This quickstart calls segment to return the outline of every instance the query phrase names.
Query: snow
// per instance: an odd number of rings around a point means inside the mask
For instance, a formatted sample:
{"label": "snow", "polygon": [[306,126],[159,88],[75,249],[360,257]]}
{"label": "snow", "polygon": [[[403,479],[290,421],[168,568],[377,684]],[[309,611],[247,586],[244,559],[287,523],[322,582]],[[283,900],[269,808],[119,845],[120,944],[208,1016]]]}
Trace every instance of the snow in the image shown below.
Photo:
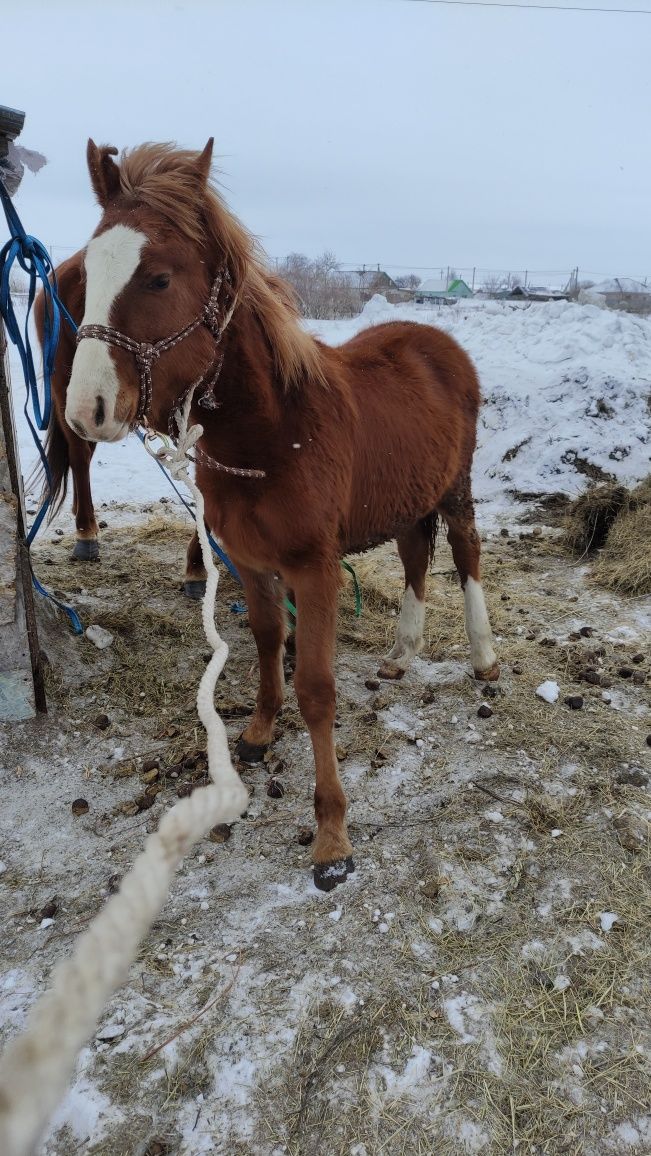
{"label": "snow", "polygon": [[432,1059],[431,1051],[415,1044],[411,1055],[407,1060],[402,1072],[396,1074],[390,1067],[378,1064],[385,1086],[384,1098],[390,1100],[411,1093],[427,1079]]}
{"label": "snow", "polygon": [[485,401],[480,416],[473,480],[482,519],[496,517],[512,500],[513,492],[579,494],[587,479],[571,463],[583,458],[625,484],[634,484],[649,473],[651,459],[646,401],[651,373],[651,320],[564,301],[520,305],[512,302],[465,302],[444,311],[411,304],[391,306],[376,297],[368,303],[359,319],[307,323],[310,330],[328,342],[339,343],[370,324],[393,320],[414,320],[435,325],[453,335],[471,356],[477,368]]}
{"label": "snow", "polygon": [[598,915],[600,922],[601,929],[606,933],[610,932],[614,924],[619,921],[619,916],[612,912],[599,912]]}
{"label": "snow", "polygon": [[[357,317],[334,321],[305,321],[306,328],[330,344],[339,344],[370,325],[400,319],[436,325],[456,338],[473,359],[479,374],[484,401],[480,416],[474,468],[474,486],[481,519],[487,524],[500,519],[513,504],[514,494],[566,493],[574,496],[583,490],[586,480],[573,463],[585,460],[630,486],[649,473],[651,458],[646,400],[651,378],[651,320],[564,301],[531,304],[474,300],[443,310],[413,304],[390,305],[377,294]],[[93,460],[92,479],[98,503],[119,500],[137,492],[142,505],[164,496],[172,505],[179,505],[162,472],[134,438],[118,444],[99,444]],[[22,378],[14,347],[10,351],[20,451],[25,477],[37,463],[37,455],[22,412]],[[27,491],[33,510],[36,493]]]}
{"label": "snow", "polygon": [[107,630],[96,624],[90,624],[85,632],[85,637],[99,649],[101,650],[105,649],[111,645],[113,641],[113,635]]}
{"label": "snow", "polygon": [[615,277],[600,282],[583,291],[586,297],[590,295],[621,293],[627,294],[634,293],[648,294],[651,292],[648,286],[641,282],[629,277]]}
{"label": "snow", "polygon": [[539,697],[550,704],[555,703],[558,699],[560,692],[559,684],[553,680],[547,680],[538,686],[535,693]]}

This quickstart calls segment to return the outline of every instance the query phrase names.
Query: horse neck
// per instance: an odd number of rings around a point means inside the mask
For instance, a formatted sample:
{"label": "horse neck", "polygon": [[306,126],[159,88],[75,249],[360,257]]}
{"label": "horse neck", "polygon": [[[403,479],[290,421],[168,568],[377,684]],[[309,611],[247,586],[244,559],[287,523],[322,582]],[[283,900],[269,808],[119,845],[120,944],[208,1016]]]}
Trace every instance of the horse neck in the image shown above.
{"label": "horse neck", "polygon": [[273,354],[259,320],[247,304],[241,304],[223,338],[223,363],[214,391],[217,409],[204,409],[195,401],[194,414],[205,430],[200,446],[212,456],[229,465],[268,469],[272,463],[278,434],[286,417],[282,400],[286,390],[275,369]]}

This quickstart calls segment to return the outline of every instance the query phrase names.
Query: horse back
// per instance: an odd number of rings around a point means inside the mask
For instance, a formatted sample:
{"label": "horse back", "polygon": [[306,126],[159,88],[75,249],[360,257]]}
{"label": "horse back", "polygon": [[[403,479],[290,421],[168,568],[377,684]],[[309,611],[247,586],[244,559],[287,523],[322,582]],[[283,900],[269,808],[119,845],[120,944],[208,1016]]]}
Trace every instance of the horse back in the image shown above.
{"label": "horse back", "polygon": [[363,330],[338,349],[342,384],[353,400],[357,419],[351,433],[353,461],[349,501],[340,535],[351,548],[392,536],[403,526],[412,524],[433,512],[444,497],[470,469],[475,446],[480,394],[478,377],[471,359],[453,338],[432,326],[397,321]]}

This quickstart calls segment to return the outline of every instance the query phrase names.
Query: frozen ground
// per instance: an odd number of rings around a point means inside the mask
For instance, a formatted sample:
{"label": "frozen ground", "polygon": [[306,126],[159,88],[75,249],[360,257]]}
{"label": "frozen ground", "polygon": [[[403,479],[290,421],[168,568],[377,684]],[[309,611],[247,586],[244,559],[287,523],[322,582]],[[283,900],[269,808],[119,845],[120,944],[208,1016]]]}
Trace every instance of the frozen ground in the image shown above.
{"label": "frozen ground", "polygon": [[[651,600],[621,600],[591,584],[587,567],[573,565],[559,552],[552,530],[535,536],[515,524],[521,505],[504,493],[576,492],[585,479],[563,455],[574,448],[580,460],[632,482],[650,471],[645,410],[651,385],[649,323],[564,304],[517,308],[489,305],[434,314],[469,349],[479,368],[486,398],[475,482],[485,540],[485,584],[504,672],[496,698],[469,678],[460,598],[446,546],[439,546],[430,588],[426,647],[402,684],[367,689],[394,624],[399,579],[386,549],[366,571],[364,616],[353,618],[350,591],[342,592],[338,661],[338,742],[358,871],[327,897],[312,888],[304,829],[313,829],[311,755],[290,685],[271,764],[242,771],[252,795],[246,819],[188,855],[157,924],[78,1062],[73,1086],[52,1124],[41,1156],[232,1153],[366,1156],[422,1153],[639,1154],[651,1152],[651,1115],[648,1104],[651,1003],[648,962],[649,888]],[[3,1036],[16,1032],[52,970],[138,853],[144,836],[178,795],[202,781],[201,739],[192,702],[204,651],[197,609],[177,592],[188,525],[178,522],[152,463],[135,441],[103,450],[93,484],[105,529],[99,566],[70,564],[70,515],[43,533],[35,552],[36,571],[91,620],[112,630],[114,645],[101,653],[59,621],[43,616],[41,641],[49,659],[49,717],[0,731],[2,825],[0,1021]],[[228,610],[238,591],[223,580],[218,621],[232,648],[218,703],[234,738],[255,694],[252,642],[244,620]],[[356,322],[318,324],[327,339],[341,340],[360,324],[406,313],[374,302]],[[536,698],[536,688],[549,679],[561,688],[556,704]],[[267,795],[269,770],[285,785],[282,799]],[[138,512],[117,503],[136,488],[142,499]],[[75,816],[70,804],[81,797],[89,810]],[[571,711],[564,699],[580,695],[583,708]],[[508,538],[491,529],[496,521],[511,528]],[[430,310],[405,311],[428,321]]]}

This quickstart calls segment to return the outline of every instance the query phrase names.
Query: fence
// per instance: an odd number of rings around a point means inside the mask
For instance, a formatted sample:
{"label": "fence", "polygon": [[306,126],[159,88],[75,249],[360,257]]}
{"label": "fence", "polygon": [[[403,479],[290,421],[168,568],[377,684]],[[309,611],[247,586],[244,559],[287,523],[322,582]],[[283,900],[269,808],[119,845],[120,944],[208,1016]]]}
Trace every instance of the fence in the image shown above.
{"label": "fence", "polygon": [[365,263],[342,262],[339,267],[344,271],[365,277],[373,271],[383,271],[393,279],[415,274],[424,282],[430,279],[444,280],[448,283],[457,278],[464,280],[472,290],[502,290],[521,286],[528,289],[543,288],[554,290],[572,292],[587,281],[596,283],[616,277],[626,277],[646,285],[651,282],[651,273],[628,274],[620,271],[616,274],[581,269],[577,266],[563,269],[544,269],[480,267],[465,267],[453,264],[423,266],[389,263]]}

